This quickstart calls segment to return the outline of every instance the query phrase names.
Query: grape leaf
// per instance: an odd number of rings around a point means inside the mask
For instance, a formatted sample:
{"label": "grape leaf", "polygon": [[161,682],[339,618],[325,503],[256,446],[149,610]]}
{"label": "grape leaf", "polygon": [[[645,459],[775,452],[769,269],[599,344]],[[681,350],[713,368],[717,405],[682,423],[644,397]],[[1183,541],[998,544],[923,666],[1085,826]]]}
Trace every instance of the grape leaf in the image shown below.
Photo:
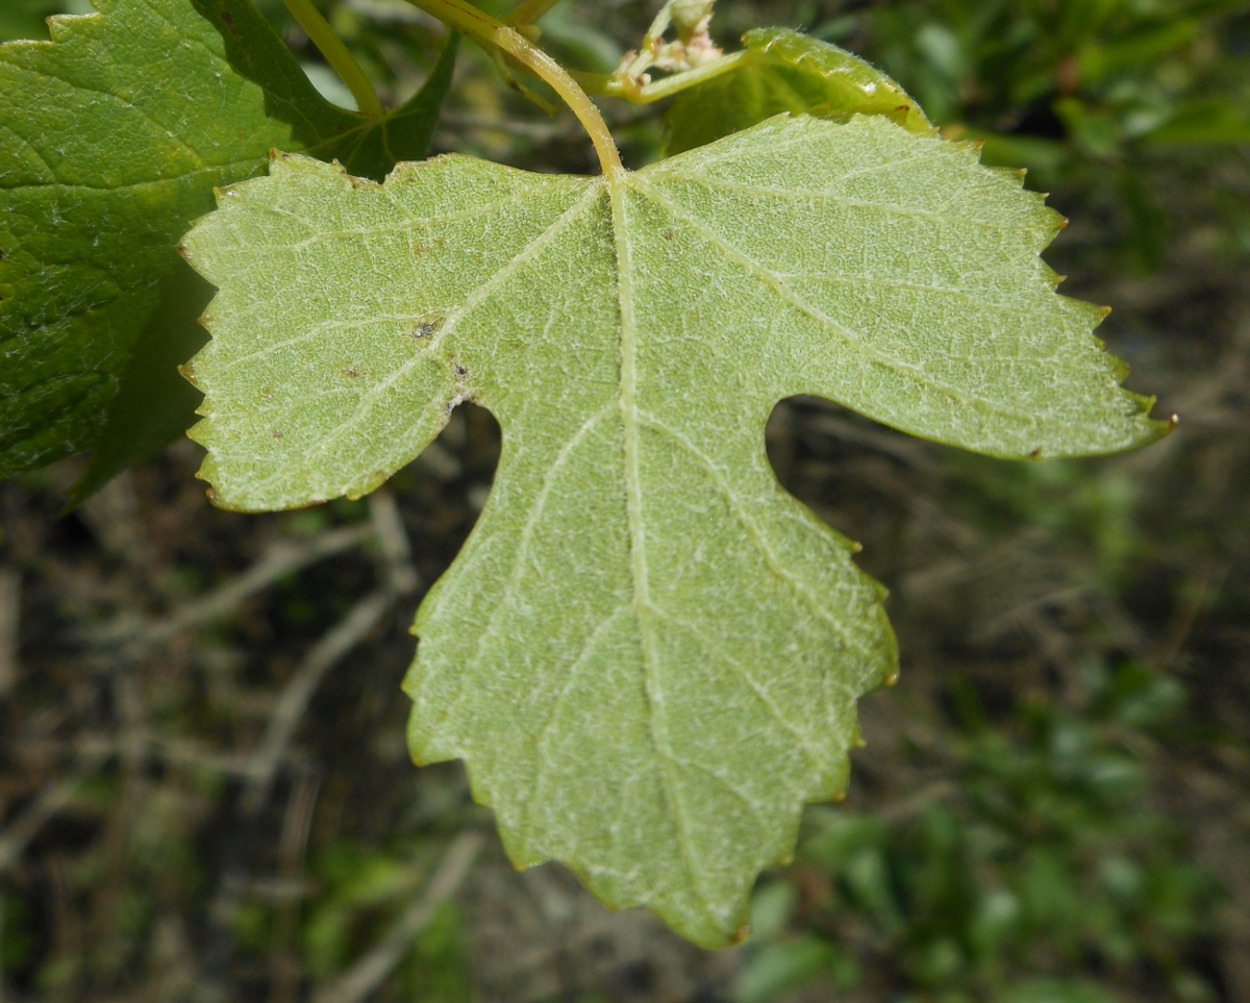
{"label": "grape leaf", "polygon": [[840,48],[786,28],[772,27],[751,30],[742,37],[744,49],[735,69],[681,93],[665,114],[666,151],[673,155],[741,130],[782,112],[805,113],[842,121],[854,114],[877,114],[886,116],[908,130],[924,134],[933,128],[917,103],[894,81],[859,57]]}
{"label": "grape leaf", "polygon": [[1122,369],[1088,333],[1103,311],[1055,294],[1056,277],[1037,257],[1062,221],[1013,174],[981,167],[975,148],[909,132],[878,115],[841,122],[783,117],[641,170],[593,178],[535,175],[456,155],[401,166],[379,187],[298,155],[275,159],[268,177],[232,186],[184,239],[188,261],[220,289],[204,319],[213,336],[187,370],[206,395],[192,436],[209,451],[202,470],[217,504],[243,510],[283,508],[369,491],[417,454],[465,400],[490,408],[503,426],[503,452],[490,500],[464,550],[421,605],[414,628],[421,641],[406,687],[414,702],[409,743],[418,762],[464,758],[476,799],[494,806],[509,855],[520,866],[562,859],[608,904],[646,904],[692,941],[719,946],[739,936],[754,875],[791,852],[802,805],[841,793],[856,732],[854,699],[893,676],[897,654],[878,586],[851,563],[853,547],[780,489],[766,459],[762,427],[779,398],[817,393],[913,434],[1005,457],[1078,455],[1130,448],[1157,437],[1166,427],[1145,417],[1151,402],[1119,388]]}
{"label": "grape leaf", "polygon": [[90,447],[98,451],[85,485],[92,486],[188,427],[197,397],[176,375],[175,365],[204,342],[194,318],[211,291],[187,275],[173,251],[191,219],[211,209],[213,187],[261,173],[271,148],[300,149],[342,159],[355,171],[381,177],[396,160],[423,155],[451,65],[444,65],[421,94],[380,122],[331,106],[316,93],[289,52],[247,0],[100,0],[95,15],[50,18],[51,41],[17,41],[0,45],[0,351],[0,478]]}

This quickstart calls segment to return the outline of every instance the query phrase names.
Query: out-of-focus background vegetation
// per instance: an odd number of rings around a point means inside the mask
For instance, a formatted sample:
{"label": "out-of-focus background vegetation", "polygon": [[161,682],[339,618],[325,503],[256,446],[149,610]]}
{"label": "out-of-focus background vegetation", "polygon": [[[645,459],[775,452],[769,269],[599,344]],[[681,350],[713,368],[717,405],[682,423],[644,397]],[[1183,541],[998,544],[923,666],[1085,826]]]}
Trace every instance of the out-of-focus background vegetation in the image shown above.
{"label": "out-of-focus background vegetation", "polygon": [[[984,138],[986,161],[1019,165],[1073,223],[1047,254],[1070,294],[1115,306],[1099,334],[1135,369],[1129,383],[1183,418],[1175,435],[1135,455],[1079,462],[1008,465],[906,439],[818,400],[780,405],[767,431],[770,454],[781,481],[834,526],[865,543],[861,564],[888,586],[904,659],[901,685],[860,702],[865,737],[845,804],[810,808],[795,861],[759,881],[751,941],[715,955],[685,945],[646,913],[607,914],[558,866],[513,873],[455,763],[416,771],[405,754],[401,679],[414,647],[406,629],[417,600],[450,561],[484,503],[498,450],[498,428],[484,411],[460,408],[440,442],[369,501],[257,518],[212,511],[193,477],[198,451],[184,441],[58,519],[74,460],[0,488],[0,1000],[11,1001],[676,1001],[905,1003],[1237,1003],[1250,999],[1250,223],[1250,12],[1233,0],[910,0],[897,2],[721,1],[714,32],[725,45],[752,25],[794,25],[865,56],[901,81],[948,134]],[[551,119],[497,83],[491,66],[467,46],[437,144],[540,170],[590,170],[590,148],[567,116]],[[323,7],[392,102],[415,89],[445,36],[440,27],[397,0],[347,0]],[[551,50],[578,68],[608,70],[645,29],[656,3],[567,0],[543,21]],[[655,110],[608,105],[630,162],[655,156],[664,135]],[[40,18],[79,0],[3,0],[0,37],[46,37]],[[276,0],[261,4],[328,94],[342,96]]]}

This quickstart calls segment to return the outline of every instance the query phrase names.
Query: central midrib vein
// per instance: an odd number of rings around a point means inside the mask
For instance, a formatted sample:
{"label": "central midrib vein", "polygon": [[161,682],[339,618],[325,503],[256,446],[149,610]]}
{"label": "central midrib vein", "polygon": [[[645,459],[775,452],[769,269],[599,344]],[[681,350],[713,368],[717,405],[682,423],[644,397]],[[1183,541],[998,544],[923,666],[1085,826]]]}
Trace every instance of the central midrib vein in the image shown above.
{"label": "central midrib vein", "polygon": [[656,646],[654,613],[650,600],[642,497],[640,432],[642,421],[638,400],[638,329],[634,308],[632,278],[633,272],[625,202],[629,181],[625,172],[603,178],[611,202],[613,231],[617,258],[617,279],[620,333],[619,407],[623,440],[624,482],[629,535],[629,554],[632,601],[642,652],[650,734],[659,758],[665,797],[674,817],[684,865],[691,882],[698,884],[699,875],[694,865],[689,828],[679,791],[675,758],[668,732],[664,690],[659,674],[659,656]]}

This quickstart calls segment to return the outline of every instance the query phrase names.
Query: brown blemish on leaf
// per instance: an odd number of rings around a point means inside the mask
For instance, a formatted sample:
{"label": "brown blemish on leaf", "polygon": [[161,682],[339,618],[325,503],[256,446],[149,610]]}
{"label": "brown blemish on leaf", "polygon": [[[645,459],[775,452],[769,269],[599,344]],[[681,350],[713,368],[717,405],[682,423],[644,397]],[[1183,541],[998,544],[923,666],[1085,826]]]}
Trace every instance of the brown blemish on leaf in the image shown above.
{"label": "brown blemish on leaf", "polygon": [[359,370],[353,367],[341,369],[340,374],[344,377],[350,380],[360,378],[362,374]]}
{"label": "brown blemish on leaf", "polygon": [[234,22],[232,14],[226,10],[220,13],[220,19],[225,25],[228,32],[235,38],[239,38],[240,34]]}
{"label": "brown blemish on leaf", "polygon": [[284,437],[282,431],[275,428],[272,432],[272,437],[276,440],[282,439]]}
{"label": "brown blemish on leaf", "polygon": [[1028,459],[1040,459],[1043,452],[1041,446],[1032,450],[1028,455]]}
{"label": "brown blemish on leaf", "polygon": [[433,336],[442,326],[442,317],[430,317],[418,320],[411,331],[411,335],[414,339],[421,340],[427,339]]}

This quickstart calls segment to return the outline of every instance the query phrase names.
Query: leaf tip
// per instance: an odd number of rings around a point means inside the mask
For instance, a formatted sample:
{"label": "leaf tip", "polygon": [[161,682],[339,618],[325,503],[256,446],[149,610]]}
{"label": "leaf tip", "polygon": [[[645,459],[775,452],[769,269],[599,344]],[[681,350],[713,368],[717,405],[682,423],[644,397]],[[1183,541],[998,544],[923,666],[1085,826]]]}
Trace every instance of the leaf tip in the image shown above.
{"label": "leaf tip", "polygon": [[189,383],[193,386],[198,386],[198,377],[191,361],[177,367],[179,374]]}

